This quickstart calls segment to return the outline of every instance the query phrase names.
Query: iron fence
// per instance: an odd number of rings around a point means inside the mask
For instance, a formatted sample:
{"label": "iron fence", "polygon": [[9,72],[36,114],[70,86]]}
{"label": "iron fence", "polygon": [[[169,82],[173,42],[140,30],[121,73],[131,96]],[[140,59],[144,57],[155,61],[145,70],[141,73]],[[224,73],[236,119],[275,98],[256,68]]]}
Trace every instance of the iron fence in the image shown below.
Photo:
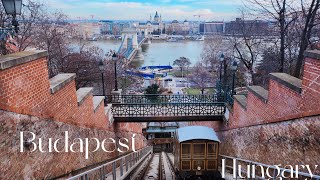
{"label": "iron fence", "polygon": [[135,104],[156,103],[168,103],[166,104],[173,103],[207,103],[220,102],[224,102],[221,98],[221,96],[219,99],[218,95],[107,95],[106,98],[106,102],[115,104],[119,103],[124,104]]}
{"label": "iron fence", "polygon": [[112,113],[114,117],[146,117],[155,116],[166,117],[171,116],[169,117],[180,116],[222,116],[225,112],[225,103],[215,102],[217,103],[205,103],[199,102],[201,103],[145,103],[115,104],[112,105]]}

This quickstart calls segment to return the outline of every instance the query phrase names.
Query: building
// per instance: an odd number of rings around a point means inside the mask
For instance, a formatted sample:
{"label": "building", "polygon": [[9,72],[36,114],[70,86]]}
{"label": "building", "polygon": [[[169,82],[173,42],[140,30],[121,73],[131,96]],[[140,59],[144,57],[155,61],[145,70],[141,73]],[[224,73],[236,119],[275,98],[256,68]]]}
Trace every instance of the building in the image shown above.
{"label": "building", "polygon": [[150,19],[146,22],[139,22],[136,28],[137,28],[138,32],[142,34],[151,36],[154,35],[159,35],[164,34],[165,29],[165,25],[162,21],[161,13],[160,16],[156,10],[156,12],[153,19],[152,20],[152,16],[150,14]]}
{"label": "building", "polygon": [[236,18],[236,20],[234,21],[229,22],[225,23],[225,34],[230,35],[240,35],[244,33],[245,33],[248,35],[259,35],[264,36],[262,35],[267,35],[269,31],[269,24],[267,21],[257,20],[243,20],[240,18]]}
{"label": "building", "polygon": [[99,21],[101,22],[101,28],[100,30],[101,34],[113,34],[114,21],[104,20]]}
{"label": "building", "polygon": [[224,31],[224,22],[203,22],[205,23],[200,23],[199,32],[201,34],[222,34]]}
{"label": "building", "polygon": [[130,27],[130,23],[128,22],[116,22],[108,20],[101,20],[100,23],[101,23],[100,32],[102,34],[107,34],[120,35],[123,30]]}
{"label": "building", "polygon": [[176,129],[179,128],[179,124],[176,122],[151,122],[147,124],[146,132],[147,140],[148,138],[148,143],[153,145],[154,147],[154,151],[163,151],[172,152],[172,145],[174,134]]}

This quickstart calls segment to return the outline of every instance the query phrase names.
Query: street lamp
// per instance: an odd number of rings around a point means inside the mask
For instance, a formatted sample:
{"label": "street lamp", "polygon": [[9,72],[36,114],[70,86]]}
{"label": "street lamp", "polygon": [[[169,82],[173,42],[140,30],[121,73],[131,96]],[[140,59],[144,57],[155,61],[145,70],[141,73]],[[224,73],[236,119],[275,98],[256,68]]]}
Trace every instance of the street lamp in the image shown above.
{"label": "street lamp", "polygon": [[115,52],[114,52],[112,56],[112,60],[114,61],[114,65],[115,77],[115,91],[118,91],[118,87],[117,83],[118,85],[117,80],[117,62],[118,58]]}
{"label": "street lamp", "polygon": [[105,98],[105,87],[104,78],[104,74],[105,68],[103,60],[100,60],[99,64],[99,68],[101,73],[102,85],[103,91],[103,95]]}
{"label": "street lamp", "polygon": [[18,26],[19,25],[17,20],[16,19],[16,15],[20,15],[21,13],[22,4],[22,0],[1,0],[5,10],[6,14],[11,15],[12,15],[13,18],[12,23],[12,24],[14,27],[15,32],[17,33],[19,29]]}
{"label": "street lamp", "polygon": [[232,95],[236,94],[235,93],[234,89],[235,77],[236,72],[238,67],[238,63],[234,60],[232,63],[230,70],[231,69],[233,73],[232,89]]}
{"label": "street lamp", "polygon": [[222,76],[222,63],[223,63],[225,58],[223,52],[220,56],[220,82],[221,84]]}

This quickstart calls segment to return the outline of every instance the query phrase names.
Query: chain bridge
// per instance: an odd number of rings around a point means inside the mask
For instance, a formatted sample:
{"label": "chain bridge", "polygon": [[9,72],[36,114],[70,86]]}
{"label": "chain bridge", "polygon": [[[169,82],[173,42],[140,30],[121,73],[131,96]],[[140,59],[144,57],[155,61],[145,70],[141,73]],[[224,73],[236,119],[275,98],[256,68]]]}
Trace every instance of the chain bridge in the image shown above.
{"label": "chain bridge", "polygon": [[132,59],[133,59],[139,48],[147,38],[143,35],[145,34],[138,34],[137,30],[133,28],[129,28],[131,29],[125,29],[122,33],[122,41],[120,46],[117,52],[118,55],[125,58],[130,61]]}

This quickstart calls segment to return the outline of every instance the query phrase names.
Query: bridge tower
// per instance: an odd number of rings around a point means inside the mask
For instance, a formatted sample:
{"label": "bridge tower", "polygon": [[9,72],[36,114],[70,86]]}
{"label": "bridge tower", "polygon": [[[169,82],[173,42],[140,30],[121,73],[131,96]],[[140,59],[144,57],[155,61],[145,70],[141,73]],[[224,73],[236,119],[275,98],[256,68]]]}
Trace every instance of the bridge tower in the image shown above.
{"label": "bridge tower", "polygon": [[132,47],[133,49],[137,49],[138,47],[138,40],[137,33],[136,29],[132,28],[127,28],[129,29],[124,29],[122,32],[123,47],[125,47],[130,48],[126,46],[131,43],[128,43],[128,39],[132,39]]}

